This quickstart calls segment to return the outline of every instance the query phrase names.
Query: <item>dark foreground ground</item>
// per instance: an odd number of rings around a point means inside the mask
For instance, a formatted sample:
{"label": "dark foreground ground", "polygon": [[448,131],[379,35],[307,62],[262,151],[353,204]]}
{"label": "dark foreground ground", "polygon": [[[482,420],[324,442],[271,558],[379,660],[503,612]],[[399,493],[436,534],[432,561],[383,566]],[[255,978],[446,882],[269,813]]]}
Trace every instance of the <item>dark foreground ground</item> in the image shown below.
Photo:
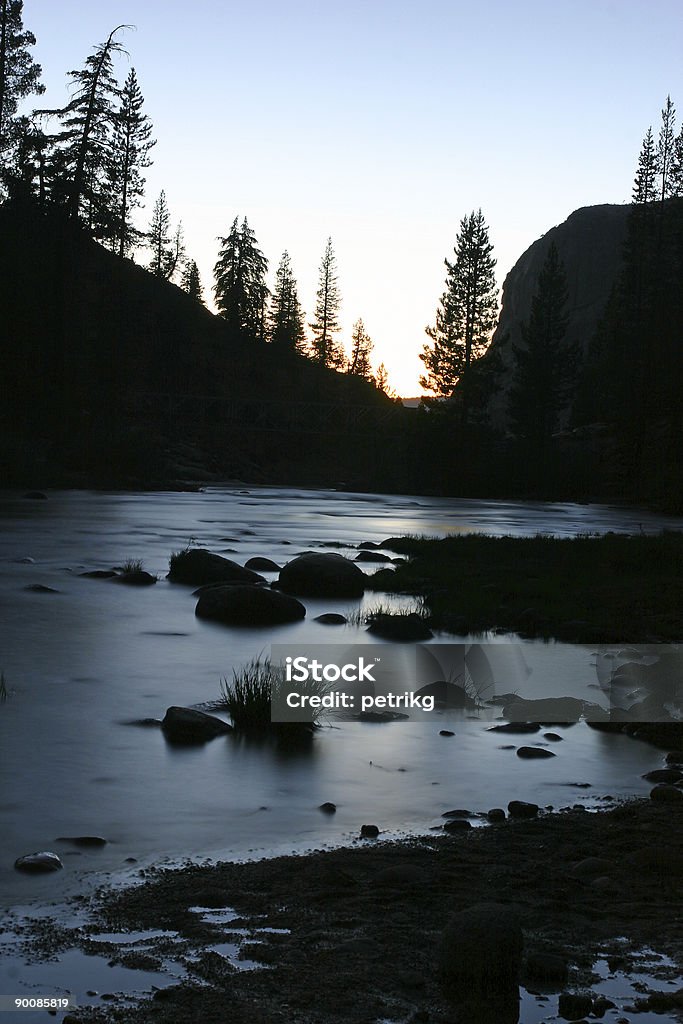
{"label": "dark foreground ground", "polygon": [[[554,986],[555,991],[589,989],[596,980],[590,969],[598,952],[626,970],[635,951],[647,945],[683,964],[683,924],[679,912],[683,895],[683,805],[635,801],[598,814],[575,809],[526,821],[510,821],[452,836],[442,836],[395,844],[369,841],[361,848],[255,862],[154,872],[141,887],[100,898],[98,913],[105,930],[161,928],[179,932],[190,980],[165,990],[137,1006],[75,1011],[64,1020],[129,1024],[196,1022],[204,1024],[279,1022],[300,1024],[362,1024],[381,1021],[447,1023],[480,1020],[443,994],[438,969],[442,930],[453,912],[492,900],[517,910],[524,930],[525,960],[540,952],[554,953],[569,963],[569,981]],[[230,939],[242,941],[241,956],[263,963],[264,969],[241,971],[207,947]],[[683,996],[661,976],[648,981],[649,991],[665,991],[659,1002],[670,1021]],[[204,924],[189,908],[196,906],[235,909],[238,918],[222,926]],[[153,968],[167,951],[161,938],[156,948],[138,955],[139,967]],[[257,944],[235,931],[267,927],[284,931],[259,932]],[[498,952],[482,943],[481,957],[494,959]],[[642,999],[656,1003],[645,989]]]}

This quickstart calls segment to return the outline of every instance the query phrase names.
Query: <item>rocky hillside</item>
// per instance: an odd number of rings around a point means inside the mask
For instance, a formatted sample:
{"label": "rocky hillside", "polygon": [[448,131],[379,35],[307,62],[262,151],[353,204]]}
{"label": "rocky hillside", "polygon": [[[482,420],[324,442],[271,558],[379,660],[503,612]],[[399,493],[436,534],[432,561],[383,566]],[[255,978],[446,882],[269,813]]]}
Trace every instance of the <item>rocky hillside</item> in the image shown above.
{"label": "rocky hillside", "polygon": [[503,286],[502,307],[499,323],[494,335],[490,351],[499,355],[504,371],[499,378],[499,386],[491,400],[489,410],[494,426],[505,427],[507,423],[507,400],[514,364],[513,344],[521,345],[521,325],[529,316],[538,276],[550,244],[554,242],[565,265],[569,294],[568,308],[569,322],[566,337],[568,343],[577,342],[585,352],[601,316],[620,267],[629,211],[629,205],[602,205],[582,208],[571,214],[565,222],[551,229],[531,245],[519,259],[506,278]]}

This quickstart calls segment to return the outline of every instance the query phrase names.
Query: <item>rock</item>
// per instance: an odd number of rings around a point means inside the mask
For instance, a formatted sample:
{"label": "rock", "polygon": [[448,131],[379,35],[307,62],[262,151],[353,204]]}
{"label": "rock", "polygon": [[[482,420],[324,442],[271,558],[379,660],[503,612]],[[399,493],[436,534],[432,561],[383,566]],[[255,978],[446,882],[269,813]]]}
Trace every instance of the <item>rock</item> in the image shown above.
{"label": "rock", "polygon": [[552,742],[558,742],[563,741],[563,737],[556,733],[552,732],[548,732],[543,734],[544,738]]}
{"label": "rock", "polygon": [[423,617],[415,613],[408,614],[377,614],[373,616],[368,626],[368,632],[386,639],[401,642],[415,642],[432,638],[433,634]]}
{"label": "rock", "polygon": [[258,586],[236,584],[236,585],[217,586],[203,592],[200,596],[196,606],[195,613],[198,617],[221,622],[230,625],[259,626],[292,622],[305,618],[306,612],[305,606],[294,598],[275,590]]}
{"label": "rock", "polygon": [[112,581],[118,583],[135,586],[149,586],[157,583],[157,577],[143,570],[127,572],[112,577]]}
{"label": "rock", "polygon": [[420,687],[416,692],[416,696],[433,696],[435,705],[443,707],[466,708],[476,708],[476,702],[463,687],[449,681],[439,680]]}
{"label": "rock", "polygon": [[265,557],[256,556],[249,559],[245,564],[245,568],[255,571],[260,572],[264,571],[279,572],[281,568],[277,563]]}
{"label": "rock", "polygon": [[319,805],[319,810],[327,814],[332,814],[336,813],[337,806],[332,802],[327,801]]}
{"label": "rock", "polygon": [[325,597],[361,597],[365,590],[366,576],[353,562],[338,554],[326,553],[309,553],[300,555],[286,564],[280,572],[278,586],[287,593],[302,596]]}
{"label": "rock", "polygon": [[399,886],[421,884],[424,880],[424,872],[419,868],[412,864],[399,864],[392,865],[379,871],[374,879],[375,883],[379,885],[394,885]]}
{"label": "rock", "polygon": [[53,852],[47,851],[43,851],[27,855],[21,856],[16,860],[14,865],[15,869],[27,873],[46,873],[56,871],[62,869],[63,865],[58,855]]}
{"label": "rock", "polygon": [[593,1014],[599,1018],[603,1017],[607,1010],[616,1008],[616,1004],[612,1001],[604,996],[600,995],[593,1000]]}
{"label": "rock", "polygon": [[439,735],[442,736],[447,737],[451,737],[455,735],[454,731],[444,729],[439,731]]}
{"label": "rock", "polygon": [[442,827],[445,832],[452,833],[459,832],[468,830],[472,828],[471,822],[469,820],[461,818],[458,818],[446,821]]}
{"label": "rock", "polygon": [[231,560],[203,549],[192,548],[172,555],[168,579],[175,582],[197,586],[213,583],[226,583],[230,582],[253,583],[265,582],[263,578],[251,570],[243,567]]}
{"label": "rock", "polygon": [[199,743],[207,741],[219,735],[227,734],[232,731],[232,727],[222,720],[216,717],[194,709],[175,706],[171,706],[167,710],[162,723],[162,728],[167,739],[179,743]]}
{"label": "rock", "polygon": [[521,819],[529,819],[537,816],[539,809],[538,805],[526,801],[513,800],[508,803],[508,812],[511,817]]}
{"label": "rock", "polygon": [[574,864],[571,869],[571,874],[580,878],[595,878],[606,875],[614,870],[614,865],[608,860],[598,857],[588,857]]}
{"label": "rock", "polygon": [[584,702],[578,698],[568,697],[557,697],[526,700],[518,697],[503,708],[504,717],[511,721],[557,723],[565,723],[577,721],[581,718],[584,710]]}
{"label": "rock", "polygon": [[325,625],[339,625],[346,624],[348,621],[344,615],[337,613],[324,613],[315,617],[314,621],[318,622]]}
{"label": "rock", "polygon": [[358,544],[358,550],[373,550],[380,549],[381,545],[374,542],[365,541]]}
{"label": "rock", "polygon": [[517,749],[516,753],[518,757],[525,759],[537,759],[552,758],[556,756],[554,752],[545,749],[540,747],[536,747],[522,746]]}
{"label": "rock", "polygon": [[473,817],[473,813],[466,809],[455,809],[443,813],[440,817],[449,818],[469,818]]}
{"label": "rock", "polygon": [[361,826],[360,834],[361,838],[377,838],[380,832],[379,828],[375,825],[370,824],[366,824]]}
{"label": "rock", "polygon": [[671,751],[666,754],[665,760],[668,765],[683,765],[683,751]]}
{"label": "rock", "polygon": [[79,574],[79,576],[86,578],[101,579],[112,579],[118,576],[117,572],[113,570],[94,570],[88,571]]}
{"label": "rock", "polygon": [[491,823],[495,823],[500,822],[506,820],[505,811],[501,808],[491,808],[487,813],[487,818]]}
{"label": "rock", "polygon": [[659,782],[674,783],[683,777],[683,773],[682,769],[670,767],[670,768],[657,769],[644,774],[640,777],[651,782]]}
{"label": "rock", "polygon": [[656,802],[671,803],[678,803],[683,802],[683,791],[671,785],[663,784],[655,786],[650,793],[650,799]]}
{"label": "rock", "polygon": [[494,726],[492,726],[488,731],[517,734],[535,733],[539,731],[541,727],[538,723],[520,722],[511,722]]}
{"label": "rock", "polygon": [[62,593],[56,589],[46,585],[40,584],[31,584],[24,587],[24,590],[31,592],[40,593],[48,593],[53,594]]}
{"label": "rock", "polygon": [[517,913],[509,907],[492,903],[476,905],[452,915],[442,935],[440,958],[440,973],[445,989],[455,995],[487,1001],[494,995],[502,998],[517,993],[522,959],[523,937]]}
{"label": "rock", "polygon": [[568,963],[561,957],[552,953],[538,952],[528,955],[526,966],[526,974],[529,979],[547,984],[560,986],[566,984],[568,977]]}
{"label": "rock", "polygon": [[360,562],[385,563],[390,563],[394,561],[390,556],[369,550],[363,550],[356,556],[355,561]]}
{"label": "rock", "polygon": [[26,492],[23,496],[24,499],[37,500],[47,500],[47,495],[41,491],[34,490]]}
{"label": "rock", "polygon": [[558,1007],[559,1015],[567,1020],[574,1021],[591,1013],[593,1005],[593,999],[590,993],[561,993],[559,997]]}
{"label": "rock", "polygon": [[380,711],[362,711],[353,717],[360,722],[382,723],[386,723],[398,721],[408,720],[410,715],[390,710],[384,710]]}
{"label": "rock", "polygon": [[107,840],[98,836],[93,836],[86,835],[82,836],[66,836],[58,837],[57,841],[70,843],[76,846],[90,848],[100,848],[107,845]]}

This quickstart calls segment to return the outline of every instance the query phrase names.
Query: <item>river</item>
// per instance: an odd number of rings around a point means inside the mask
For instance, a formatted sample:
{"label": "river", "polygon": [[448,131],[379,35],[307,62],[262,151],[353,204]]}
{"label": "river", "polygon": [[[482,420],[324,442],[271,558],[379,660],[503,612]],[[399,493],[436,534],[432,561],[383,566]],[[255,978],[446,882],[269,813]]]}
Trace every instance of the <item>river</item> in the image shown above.
{"label": "river", "polygon": [[[84,882],[149,862],[204,856],[250,856],[351,841],[363,823],[376,823],[388,835],[428,830],[453,806],[484,810],[516,798],[562,806],[608,793],[613,796],[648,792],[640,774],[660,764],[656,751],[625,738],[597,733],[582,723],[564,731],[553,762],[525,762],[515,757],[498,734],[487,732],[485,720],[443,719],[456,736],[443,739],[438,723],[337,723],[321,730],[308,750],[296,752],[228,736],[199,747],[170,747],[159,730],[127,725],[131,720],[162,717],[167,706],[216,700],[221,679],[277,642],[383,644],[352,624],[334,630],[313,621],[322,611],[352,612],[386,598],[368,592],[362,601],[306,600],[307,618],[299,624],[264,629],[230,628],[195,619],[191,588],[167,582],[169,554],[192,543],[225,554],[242,564],[253,555],[264,555],[281,564],[299,551],[324,548],[351,555],[359,543],[408,533],[434,535],[472,531],[523,536],[545,533],[566,537],[589,532],[649,532],[683,528],[683,521],[636,509],[591,505],[462,500],[266,488],[211,487],[200,493],[139,493],[51,492],[46,501],[30,500],[15,492],[0,493],[0,601],[3,627],[0,663],[9,696],[0,706],[0,892],[5,906],[67,895]],[[579,694],[591,700],[591,650],[552,644],[519,643],[517,637],[486,637],[492,644],[515,644],[534,671],[520,674],[514,685],[527,697],[566,692],[565,681],[580,672]],[[78,574],[121,564],[137,558],[160,579],[154,587],[128,588]],[[17,856],[47,848],[61,854],[66,870],[46,877],[27,877],[12,869]],[[85,834],[105,836],[107,846],[90,852],[57,842],[58,837]],[[318,808],[326,800],[337,804],[337,814],[326,817]],[[431,644],[452,643],[455,638],[438,635]],[[40,584],[58,593],[26,589]]]}

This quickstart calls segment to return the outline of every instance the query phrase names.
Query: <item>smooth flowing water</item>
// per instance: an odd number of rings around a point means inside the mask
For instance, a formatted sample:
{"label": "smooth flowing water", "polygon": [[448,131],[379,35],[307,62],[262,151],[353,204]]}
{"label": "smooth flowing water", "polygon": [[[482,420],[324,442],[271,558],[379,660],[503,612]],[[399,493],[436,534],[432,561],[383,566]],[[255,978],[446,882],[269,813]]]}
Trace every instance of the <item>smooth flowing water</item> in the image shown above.
{"label": "smooth flowing water", "polygon": [[[190,705],[217,699],[221,679],[277,642],[382,644],[357,626],[325,627],[313,620],[322,611],[357,611],[362,601],[306,600],[306,620],[278,628],[230,628],[195,619],[192,589],[166,581],[169,554],[192,543],[227,555],[242,564],[257,553],[282,564],[299,551],[324,548],[350,554],[358,542],[411,533],[437,535],[466,531],[516,535],[654,531],[683,527],[683,522],[638,510],[589,505],[471,501],[266,488],[215,488],[202,493],[51,493],[45,502],[6,492],[0,494],[0,611],[2,626],[0,664],[9,696],[0,706],[0,893],[5,904],[73,892],[88,872],[118,872],[128,863],[206,855],[243,856],[278,850],[304,849],[350,840],[364,823],[376,823],[388,834],[430,829],[453,806],[482,810],[519,798],[562,807],[591,795],[647,792],[640,774],[659,763],[656,752],[621,737],[605,736],[581,724],[563,730],[552,762],[524,762],[507,749],[518,738],[487,732],[485,720],[471,721],[452,712],[439,722],[372,724],[347,721],[322,729],[308,749],[293,751],[228,735],[200,747],[169,747],[160,730],[130,725],[131,720],[162,717],[169,704]],[[590,649],[528,643],[521,646],[521,668],[509,688],[531,697],[570,692],[596,699]],[[138,558],[160,581],[148,588],[128,588],[78,574],[119,565]],[[42,849],[59,852],[67,869],[50,876],[26,877],[12,869],[16,857]],[[57,838],[99,834],[108,840],[102,849],[79,849]],[[324,816],[318,808],[326,800],[337,804],[337,815]],[[365,606],[388,599],[367,593]],[[441,635],[429,643],[452,643],[455,638]],[[448,739],[438,734],[445,725],[457,735]],[[502,646],[518,638],[488,637]]]}

